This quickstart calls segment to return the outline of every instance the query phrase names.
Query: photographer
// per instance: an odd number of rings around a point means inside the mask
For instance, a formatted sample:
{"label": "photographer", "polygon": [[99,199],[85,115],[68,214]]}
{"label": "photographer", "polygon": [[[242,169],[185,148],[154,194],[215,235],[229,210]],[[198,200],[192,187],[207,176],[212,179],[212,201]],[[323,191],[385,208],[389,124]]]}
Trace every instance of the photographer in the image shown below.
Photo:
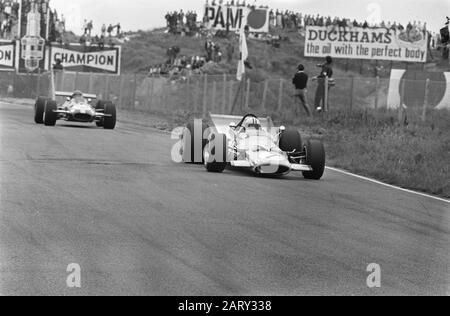
{"label": "photographer", "polygon": [[[311,111],[307,103],[307,86],[309,78],[307,74],[305,72],[305,67],[301,64],[300,64],[297,69],[298,70],[293,80],[293,83],[295,87],[296,91],[295,95],[299,100],[301,104],[305,110],[309,118],[310,116],[311,118]],[[296,115],[300,114],[299,113],[299,106],[296,105],[295,108]]]}
{"label": "photographer", "polygon": [[[331,79],[333,75],[332,63],[333,63],[332,57],[328,56],[326,58],[326,63],[318,65],[316,66],[322,69],[319,75],[312,80],[318,80],[318,86],[316,91],[315,100],[315,107],[318,112],[327,111],[327,106],[326,102],[328,102],[325,97],[325,86],[326,78]],[[328,85],[328,92],[329,92],[331,85]]]}

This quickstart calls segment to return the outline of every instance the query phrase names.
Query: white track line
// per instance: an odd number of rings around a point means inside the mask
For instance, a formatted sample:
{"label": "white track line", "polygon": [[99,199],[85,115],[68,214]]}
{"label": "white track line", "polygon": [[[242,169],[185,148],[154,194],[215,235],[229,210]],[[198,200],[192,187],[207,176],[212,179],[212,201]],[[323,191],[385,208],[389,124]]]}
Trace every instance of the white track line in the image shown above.
{"label": "white track line", "polygon": [[446,203],[450,204],[450,200],[445,199],[434,196],[427,194],[418,192],[411,190],[406,189],[396,186],[387,184],[380,181],[376,180],[366,177],[357,175],[340,169],[329,167],[326,169],[336,172],[350,176],[367,181],[380,185],[390,188],[398,190],[412,194],[440,201]]}

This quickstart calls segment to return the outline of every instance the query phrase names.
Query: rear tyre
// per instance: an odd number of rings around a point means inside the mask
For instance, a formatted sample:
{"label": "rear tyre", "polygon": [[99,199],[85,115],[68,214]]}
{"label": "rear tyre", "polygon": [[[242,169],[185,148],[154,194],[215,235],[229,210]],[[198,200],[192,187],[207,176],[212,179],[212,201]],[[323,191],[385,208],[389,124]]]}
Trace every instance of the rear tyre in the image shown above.
{"label": "rear tyre", "polygon": [[301,135],[299,131],[297,129],[293,128],[289,128],[282,132],[282,133],[280,137],[279,146],[282,151],[287,152],[298,152],[302,151],[303,148]]}
{"label": "rear tyre", "polygon": [[104,129],[111,130],[115,129],[116,123],[116,119],[117,115],[115,106],[112,102],[108,101],[106,101],[104,107],[104,111],[105,115],[109,115],[103,118],[103,125]]}
{"label": "rear tyre", "polygon": [[45,126],[54,126],[56,125],[57,117],[57,113],[53,112],[57,110],[57,106],[56,102],[51,100],[47,100],[44,107],[44,116],[43,121]]}
{"label": "rear tyre", "polygon": [[36,124],[42,124],[44,123],[44,119],[45,105],[48,100],[48,98],[40,97],[36,100],[34,111],[35,111],[34,120]]}
{"label": "rear tyre", "polygon": [[204,164],[204,154],[203,152],[205,147],[208,142],[205,136],[207,129],[208,131],[209,126],[201,120],[194,120],[196,121],[189,122],[185,128],[181,137],[182,145],[182,159],[184,163],[200,164]]}
{"label": "rear tyre", "polygon": [[322,142],[314,140],[310,140],[312,141],[308,141],[305,147],[306,160],[306,164],[312,167],[312,171],[303,172],[304,179],[315,180],[319,180],[323,177],[325,169],[326,160],[326,156],[324,146]]}
{"label": "rear tyre", "polygon": [[206,168],[208,172],[215,173],[222,173],[226,169],[227,163],[227,152],[228,148],[227,139],[226,135],[222,134],[216,134],[218,135],[212,134],[210,140],[204,149],[204,159]]}

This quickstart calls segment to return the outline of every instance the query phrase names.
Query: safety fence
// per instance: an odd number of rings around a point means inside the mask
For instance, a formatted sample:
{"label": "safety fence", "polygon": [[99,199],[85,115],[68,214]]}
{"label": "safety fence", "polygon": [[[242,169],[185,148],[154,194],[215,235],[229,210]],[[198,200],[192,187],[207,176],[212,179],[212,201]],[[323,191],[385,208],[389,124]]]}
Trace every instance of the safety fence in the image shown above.
{"label": "safety fence", "polygon": [[[234,75],[207,75],[184,77],[152,77],[136,74],[112,75],[60,72],[53,76],[47,73],[38,75],[21,75],[13,73],[0,73],[0,96],[23,98],[34,98],[40,95],[49,95],[52,88],[51,80],[54,76],[54,89],[61,91],[81,90],[87,93],[97,94],[98,98],[114,101],[119,108],[169,114],[176,112],[195,113],[199,115],[205,115],[209,112],[224,114],[251,112],[261,115],[279,113],[286,115],[296,115],[296,106],[299,110],[297,115],[304,115],[291,80],[279,79],[272,79],[260,82],[253,82],[249,79],[237,82]],[[410,111],[421,116],[436,108],[450,108],[449,100],[450,86],[444,79],[440,81],[431,81],[426,79],[393,81],[379,78],[335,78],[335,86],[330,87],[328,95],[329,111],[374,108],[399,108],[401,103]],[[309,105],[312,110],[315,105],[317,82],[310,82],[307,95]]]}

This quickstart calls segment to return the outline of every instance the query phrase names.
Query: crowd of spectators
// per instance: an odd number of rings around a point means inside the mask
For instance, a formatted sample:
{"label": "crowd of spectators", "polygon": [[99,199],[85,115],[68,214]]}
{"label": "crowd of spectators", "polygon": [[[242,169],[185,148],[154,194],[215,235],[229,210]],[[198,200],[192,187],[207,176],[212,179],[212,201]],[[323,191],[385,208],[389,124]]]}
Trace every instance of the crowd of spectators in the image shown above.
{"label": "crowd of spectators", "polygon": [[150,67],[149,74],[150,76],[163,75],[180,75],[185,77],[191,74],[201,74],[205,65],[213,65],[222,62],[224,56],[229,63],[233,60],[235,51],[235,44],[232,40],[225,43],[223,48],[225,55],[222,51],[222,47],[217,43],[208,38],[205,43],[205,54],[192,56],[180,55],[181,49],[177,46],[170,47],[167,51],[167,61],[163,64],[154,65]]}
{"label": "crowd of spectators", "polygon": [[197,31],[198,27],[197,23],[198,17],[197,13],[193,11],[189,11],[186,13],[183,12],[183,10],[176,12],[170,12],[165,15],[166,20],[168,29],[170,33],[175,34],[180,34],[185,33],[183,34],[191,35]]}
{"label": "crowd of spectators", "polygon": [[205,56],[180,56],[175,59],[173,64],[167,63],[155,65],[150,67],[149,72],[149,76],[168,75],[179,75],[187,76],[191,74],[201,74],[201,68],[207,63]]}
{"label": "crowd of spectators", "polygon": [[316,15],[304,14],[291,11],[270,10],[269,17],[271,28],[290,29],[303,29],[307,26],[323,26],[327,27],[350,28],[354,27],[371,28],[384,28],[403,31],[404,30],[409,30],[416,29],[426,33],[427,31],[427,24],[419,21],[410,22],[405,26],[399,23],[382,21],[378,23],[370,23],[367,21],[360,21],[344,18]]}
{"label": "crowd of spectators", "polygon": [[0,38],[3,39],[9,39],[7,40],[13,39],[18,36],[18,30],[19,12],[20,4],[18,0],[0,0]]}

